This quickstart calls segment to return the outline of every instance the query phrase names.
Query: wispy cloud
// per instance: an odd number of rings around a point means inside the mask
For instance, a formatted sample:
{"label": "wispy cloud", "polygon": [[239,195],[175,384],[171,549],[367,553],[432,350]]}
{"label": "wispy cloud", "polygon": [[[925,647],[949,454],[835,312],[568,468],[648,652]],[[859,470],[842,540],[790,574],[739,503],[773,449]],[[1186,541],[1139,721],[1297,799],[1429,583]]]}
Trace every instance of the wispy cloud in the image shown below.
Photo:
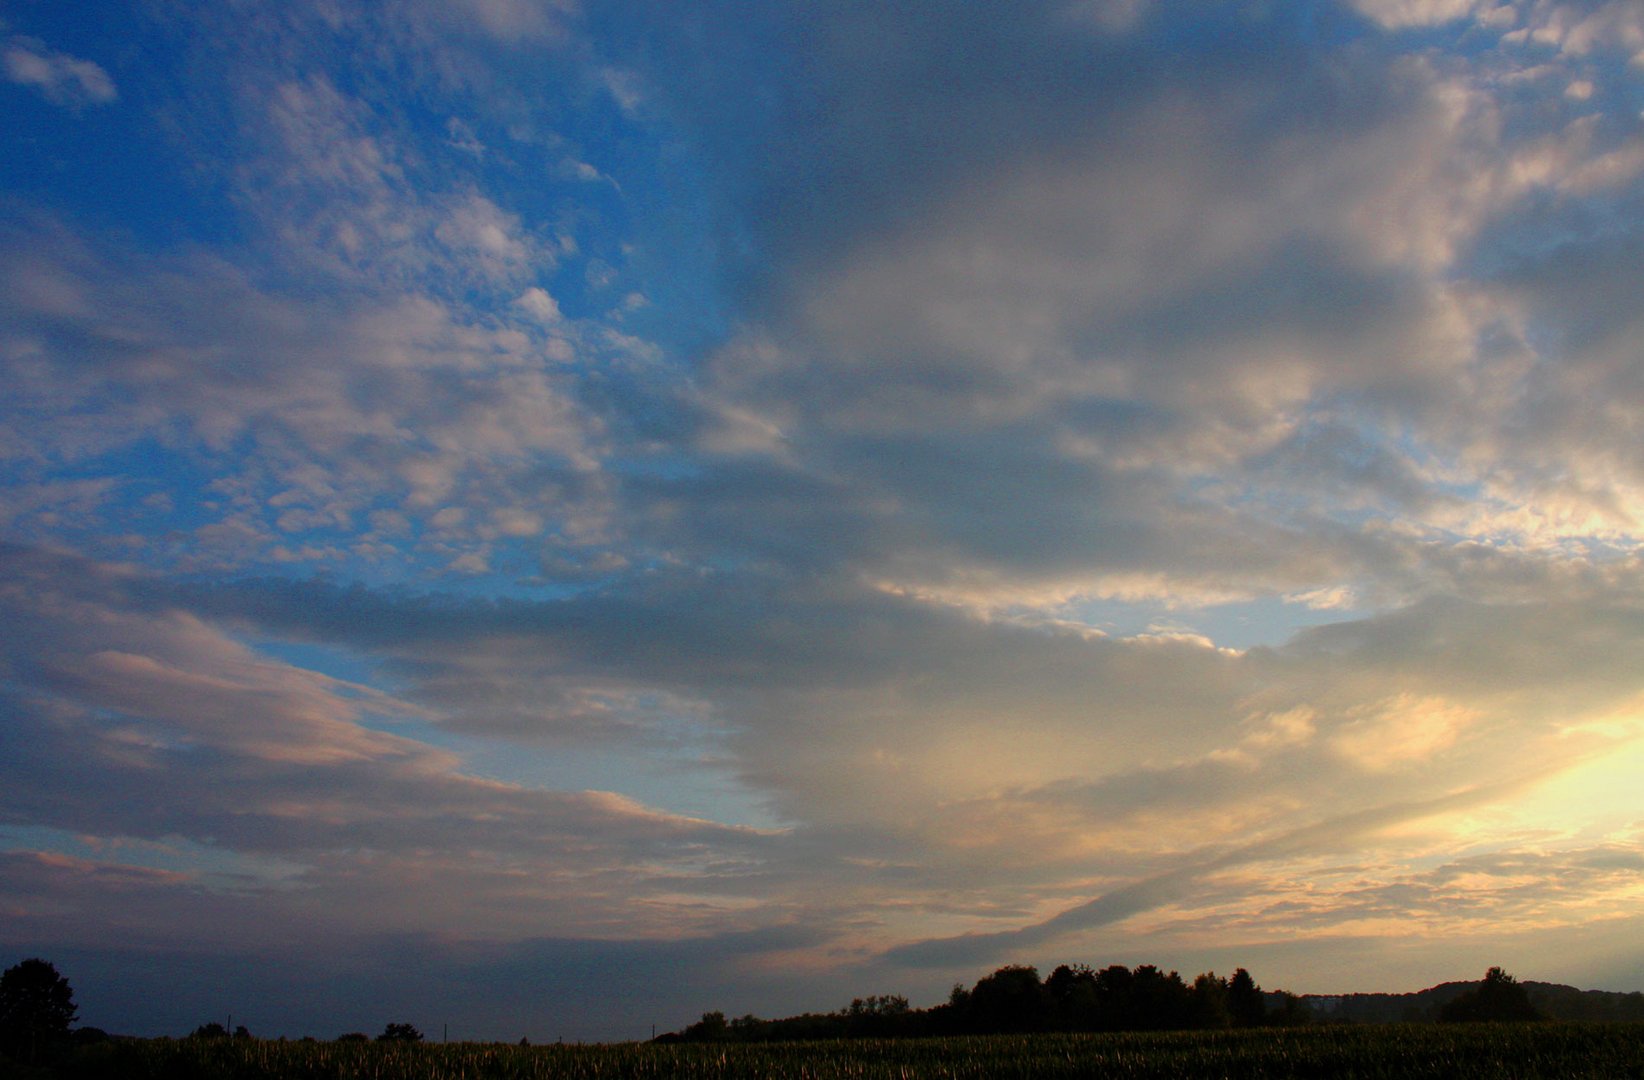
{"label": "wispy cloud", "polygon": [[23,36],[10,36],[0,47],[0,63],[9,82],[33,88],[54,104],[76,109],[89,105],[110,104],[118,99],[118,91],[108,72],[95,62],[53,50],[37,39]]}

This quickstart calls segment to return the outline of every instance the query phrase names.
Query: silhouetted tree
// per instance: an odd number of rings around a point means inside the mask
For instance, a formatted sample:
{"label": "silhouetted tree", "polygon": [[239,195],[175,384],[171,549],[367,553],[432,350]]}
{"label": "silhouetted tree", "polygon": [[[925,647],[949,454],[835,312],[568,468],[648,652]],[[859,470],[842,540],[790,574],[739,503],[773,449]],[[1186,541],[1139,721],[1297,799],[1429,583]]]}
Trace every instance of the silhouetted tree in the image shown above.
{"label": "silhouetted tree", "polygon": [[1059,965],[1045,982],[1045,989],[1051,1000],[1055,1029],[1069,1031],[1096,1031],[1098,1024],[1098,994],[1096,974],[1088,965]]}
{"label": "silhouetted tree", "polygon": [[1015,1033],[1039,1030],[1046,1026],[1049,1012],[1049,997],[1040,981],[1035,967],[1010,964],[979,980],[970,992],[964,1009],[966,1029],[978,1033]]}
{"label": "silhouetted tree", "polygon": [[1130,969],[1122,965],[1111,965],[1095,973],[1094,977],[1097,997],[1096,1017],[1098,1030],[1112,1031],[1133,1029],[1138,1026],[1137,1013],[1133,1000],[1134,977]]}
{"label": "silhouetted tree", "polygon": [[1261,990],[1247,970],[1241,967],[1237,969],[1227,984],[1227,1005],[1233,1025],[1241,1027],[1261,1026],[1265,1019],[1266,1009],[1265,1000]]}
{"label": "silhouetted tree", "polygon": [[339,1035],[335,1041],[351,1043],[358,1042],[370,1042],[370,1036],[363,1032],[350,1032]]}
{"label": "silhouetted tree", "polygon": [[0,1048],[12,1056],[33,1063],[40,1061],[53,1045],[66,1037],[76,1016],[72,990],[66,978],[59,974],[53,965],[41,959],[25,959],[0,975]]}
{"label": "silhouetted tree", "polygon": [[839,1011],[766,1020],[750,1015],[727,1021],[723,1013],[711,1012],[683,1030],[657,1037],[660,1042],[751,1042],[819,1040],[849,1037],[899,1037],[1051,1031],[1172,1030],[1307,1022],[1310,1014],[1294,995],[1265,995],[1243,967],[1228,979],[1207,971],[1188,985],[1178,973],[1143,964],[1133,970],[1117,964],[1098,971],[1086,964],[1060,965],[1042,983],[1034,966],[1010,965],[999,968],[969,988],[955,983],[946,1002],[927,1009],[914,1009],[899,994],[857,998]]}
{"label": "silhouetted tree", "polygon": [[1480,984],[1473,989],[1465,992],[1441,1008],[1439,1018],[1445,1022],[1494,1021],[1527,1021],[1544,1019],[1531,1003],[1525,987],[1499,967],[1491,967]]}
{"label": "silhouetted tree", "polygon": [[423,1039],[422,1033],[414,1026],[408,1023],[389,1023],[377,1038],[378,1041],[395,1042],[417,1042]]}
{"label": "silhouetted tree", "polygon": [[907,998],[900,995],[872,995],[866,998],[855,998],[843,1012],[845,1033],[852,1037],[884,1037],[904,1033],[911,1011]]}
{"label": "silhouetted tree", "polygon": [[683,1034],[689,1041],[724,1041],[730,1036],[730,1026],[722,1011],[705,1012],[700,1020],[686,1028]]}
{"label": "silhouetted tree", "polygon": [[1232,1019],[1228,1003],[1228,985],[1226,980],[1212,972],[1207,972],[1196,977],[1191,993],[1191,1026],[1200,1029],[1217,1029],[1231,1026]]}
{"label": "silhouetted tree", "polygon": [[230,1033],[223,1024],[216,1022],[210,1022],[199,1026],[190,1033],[189,1038],[204,1039],[227,1038]]}
{"label": "silhouetted tree", "polygon": [[1164,973],[1152,965],[1141,965],[1131,973],[1130,997],[1133,1028],[1143,1030],[1166,1030],[1186,1028],[1191,1025],[1192,994],[1177,972]]}

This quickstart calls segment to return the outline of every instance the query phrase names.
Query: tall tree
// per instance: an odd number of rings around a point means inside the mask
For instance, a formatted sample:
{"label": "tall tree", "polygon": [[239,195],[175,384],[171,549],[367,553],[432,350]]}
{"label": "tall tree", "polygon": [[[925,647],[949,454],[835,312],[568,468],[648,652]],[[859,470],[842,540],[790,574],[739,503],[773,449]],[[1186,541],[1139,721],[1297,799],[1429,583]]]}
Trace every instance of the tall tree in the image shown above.
{"label": "tall tree", "polygon": [[1266,1006],[1261,990],[1247,970],[1241,967],[1237,969],[1227,985],[1227,1005],[1234,1025],[1242,1027],[1260,1026],[1265,1020]]}
{"label": "tall tree", "polygon": [[0,1043],[8,1054],[32,1063],[37,1062],[53,1044],[65,1037],[76,1017],[72,991],[67,979],[59,974],[53,965],[40,958],[26,959],[0,974]]}

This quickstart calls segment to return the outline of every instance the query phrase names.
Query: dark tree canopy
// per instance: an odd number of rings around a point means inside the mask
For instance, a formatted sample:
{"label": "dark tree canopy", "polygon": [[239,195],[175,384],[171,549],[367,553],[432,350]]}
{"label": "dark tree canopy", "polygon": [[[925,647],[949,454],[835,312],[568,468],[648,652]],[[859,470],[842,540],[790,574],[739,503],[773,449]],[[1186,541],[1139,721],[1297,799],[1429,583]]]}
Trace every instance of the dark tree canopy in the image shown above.
{"label": "dark tree canopy", "polygon": [[1085,964],[1061,965],[1042,981],[1035,967],[1015,964],[999,968],[970,986],[955,984],[946,1003],[915,1010],[900,994],[855,998],[848,1007],[832,1013],[815,1013],[770,1020],[749,1016],[729,1020],[720,1012],[708,1012],[695,1024],[657,1038],[663,1042],[762,1042],[867,1037],[911,1037],[1051,1031],[1080,1032],[1238,1027],[1303,1024],[1311,1020],[1307,1009],[1294,995],[1265,995],[1248,972],[1240,967],[1229,979],[1209,971],[1186,983],[1179,973],[1144,964],[1133,969],[1118,964],[1099,970]]}
{"label": "dark tree canopy", "polygon": [[1440,1020],[1447,1022],[1495,1021],[1527,1021],[1543,1019],[1542,1014],[1531,1004],[1525,987],[1500,967],[1491,967],[1481,982],[1473,989],[1465,992],[1444,1006],[1440,1012]]}
{"label": "dark tree canopy", "polygon": [[414,1042],[423,1040],[423,1034],[414,1026],[408,1023],[389,1023],[378,1037],[378,1041],[397,1041]]}
{"label": "dark tree canopy", "polygon": [[1038,1030],[1044,1027],[1049,999],[1035,968],[1030,966],[1012,965],[1001,968],[980,980],[970,992],[964,1009],[971,1030],[981,1033],[1016,1033]]}
{"label": "dark tree canopy", "polygon": [[694,1041],[706,1041],[713,1042],[722,1041],[729,1037],[730,1025],[723,1012],[718,1010],[704,1013],[701,1019],[687,1028],[685,1033],[686,1037]]}
{"label": "dark tree canopy", "polygon": [[8,1054],[34,1061],[51,1045],[65,1038],[76,1016],[72,990],[66,978],[60,975],[53,965],[41,959],[26,959],[0,974],[0,1043]]}
{"label": "dark tree canopy", "polygon": [[1266,1018],[1266,1003],[1260,988],[1246,969],[1238,968],[1228,982],[1226,1002],[1234,1026],[1249,1027],[1262,1025]]}

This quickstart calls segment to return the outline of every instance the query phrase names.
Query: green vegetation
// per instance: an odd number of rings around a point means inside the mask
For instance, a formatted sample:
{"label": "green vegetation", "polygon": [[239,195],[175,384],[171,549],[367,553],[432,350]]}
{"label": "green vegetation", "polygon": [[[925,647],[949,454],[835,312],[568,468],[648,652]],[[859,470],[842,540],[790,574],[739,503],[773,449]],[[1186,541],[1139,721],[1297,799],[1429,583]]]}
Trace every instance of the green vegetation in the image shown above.
{"label": "green vegetation", "polygon": [[624,1080],[628,1078],[736,1078],[803,1077],[809,1080],[1026,1077],[1219,1078],[1583,1078],[1638,1076],[1644,1063],[1644,1030],[1629,1024],[1485,1024],[1338,1026],[1182,1032],[1006,1035],[954,1038],[737,1044],[640,1044],[530,1047],[397,1041],[313,1043],[231,1039],[114,1040],[79,1048],[62,1061],[56,1076],[78,1080],[496,1080]]}

